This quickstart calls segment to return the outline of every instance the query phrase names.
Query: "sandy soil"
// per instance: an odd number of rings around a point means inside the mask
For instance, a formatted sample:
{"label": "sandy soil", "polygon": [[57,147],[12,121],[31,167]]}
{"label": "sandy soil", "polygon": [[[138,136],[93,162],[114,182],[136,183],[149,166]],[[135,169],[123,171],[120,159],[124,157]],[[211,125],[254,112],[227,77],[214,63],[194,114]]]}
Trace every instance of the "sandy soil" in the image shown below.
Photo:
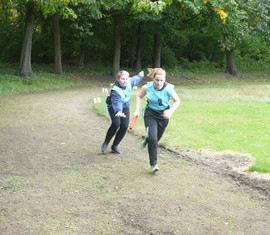
{"label": "sandy soil", "polygon": [[250,156],[227,152],[217,152],[159,148],[159,163],[161,171],[155,174],[150,173],[147,151],[138,149],[142,138],[129,132],[120,146],[123,154],[119,155],[110,153],[102,154],[99,149],[109,123],[107,119],[96,114],[92,109],[93,99],[102,89],[97,84],[95,87],[64,89],[0,97],[0,234],[169,234],[270,234],[270,205],[269,200],[270,190],[268,174],[251,174],[244,171],[251,161]]}

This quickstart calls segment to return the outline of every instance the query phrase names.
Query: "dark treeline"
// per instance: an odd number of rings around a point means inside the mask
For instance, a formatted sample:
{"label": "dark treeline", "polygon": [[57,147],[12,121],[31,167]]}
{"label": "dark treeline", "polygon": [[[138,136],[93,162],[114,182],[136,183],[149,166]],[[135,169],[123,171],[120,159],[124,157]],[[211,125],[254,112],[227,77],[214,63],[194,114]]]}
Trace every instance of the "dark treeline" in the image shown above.
{"label": "dark treeline", "polygon": [[186,3],[176,1],[172,4],[168,4],[160,10],[143,8],[134,9],[128,0],[126,6],[123,2],[115,7],[102,5],[83,4],[77,0],[78,4],[62,6],[55,0],[58,7],[39,5],[38,1],[1,1],[0,2],[0,62],[13,63],[20,63],[18,70],[18,75],[25,78],[33,76],[31,69],[31,63],[46,64],[54,64],[56,73],[62,74],[62,63],[83,68],[89,66],[105,66],[111,68],[113,75],[121,68],[127,68],[138,72],[141,68],[152,67],[163,67],[170,68],[184,66],[190,62],[207,61],[214,67],[223,69],[232,74],[237,73],[235,59],[248,63],[252,61],[270,61],[269,38],[269,5],[267,0],[247,1],[239,1],[237,8],[233,8],[229,3],[235,1],[224,1],[224,9],[215,6],[215,1],[202,1],[202,5],[195,8]]}

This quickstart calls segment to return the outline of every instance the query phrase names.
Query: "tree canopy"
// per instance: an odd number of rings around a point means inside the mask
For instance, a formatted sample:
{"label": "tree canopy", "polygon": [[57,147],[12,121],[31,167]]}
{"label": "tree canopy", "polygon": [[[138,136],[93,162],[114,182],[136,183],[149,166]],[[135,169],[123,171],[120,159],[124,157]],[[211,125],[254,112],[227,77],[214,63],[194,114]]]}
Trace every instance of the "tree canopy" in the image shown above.
{"label": "tree canopy", "polygon": [[[51,0],[45,1],[37,0],[0,0],[0,62],[15,62],[19,63],[18,75],[26,78],[34,75],[31,67],[31,63],[54,63],[60,67],[62,63],[76,63],[82,67],[88,64],[100,64],[111,67],[113,74],[122,67],[132,68],[137,71],[141,67],[162,66],[169,67],[180,66],[187,62],[207,60],[215,65],[225,69],[230,73],[236,73],[236,65],[234,59],[239,60],[270,61],[269,54],[269,34],[270,8],[268,0],[168,0],[159,1],[145,0]],[[62,69],[58,67],[60,74]]]}

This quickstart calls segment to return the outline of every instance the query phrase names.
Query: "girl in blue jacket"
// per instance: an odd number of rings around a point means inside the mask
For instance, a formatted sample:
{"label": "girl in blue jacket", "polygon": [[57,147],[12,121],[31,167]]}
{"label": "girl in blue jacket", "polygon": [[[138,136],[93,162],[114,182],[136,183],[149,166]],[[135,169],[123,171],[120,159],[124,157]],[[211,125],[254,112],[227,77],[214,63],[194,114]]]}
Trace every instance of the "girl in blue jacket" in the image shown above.
{"label": "girl in blue jacket", "polygon": [[[166,82],[166,74],[164,70],[160,68],[155,68],[153,69],[149,69],[149,73],[148,76],[154,81],[150,82],[147,82],[147,84],[143,86],[140,92],[137,97],[136,111],[134,112],[134,116],[139,115],[139,112],[142,98],[146,95],[147,103],[146,107],[144,111],[144,121],[145,127],[147,131],[147,135],[145,139],[141,144],[141,148],[144,148],[148,143],[149,160],[152,172],[155,172],[159,170],[157,163],[157,146],[158,142],[161,138],[168,124],[170,118],[174,112],[180,104],[180,99],[174,89],[174,85]],[[172,106],[170,104],[171,99],[174,102]]]}
{"label": "girl in blue jacket", "polygon": [[119,154],[121,154],[121,152],[118,147],[118,146],[124,137],[128,128],[130,119],[130,98],[132,94],[132,87],[137,86],[141,82],[144,77],[144,72],[142,71],[137,75],[133,77],[129,78],[129,73],[126,71],[120,71],[116,76],[116,80],[111,90],[109,95],[106,100],[107,109],[111,119],[111,124],[108,130],[101,148],[102,153],[106,152],[108,146],[112,138],[115,136],[113,143],[111,147],[112,152]]}

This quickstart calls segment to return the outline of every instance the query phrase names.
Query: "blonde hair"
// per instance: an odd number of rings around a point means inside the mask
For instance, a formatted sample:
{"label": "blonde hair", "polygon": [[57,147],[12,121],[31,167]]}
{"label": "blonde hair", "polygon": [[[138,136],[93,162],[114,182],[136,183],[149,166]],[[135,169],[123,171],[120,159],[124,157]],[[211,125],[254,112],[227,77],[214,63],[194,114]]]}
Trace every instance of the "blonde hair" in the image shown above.
{"label": "blonde hair", "polygon": [[166,74],[165,70],[164,70],[161,68],[148,68],[148,72],[149,72],[147,76],[148,76],[153,79],[154,79],[156,75],[162,75],[166,76]]}
{"label": "blonde hair", "polygon": [[111,83],[111,88],[109,92],[110,94],[111,92],[112,87],[118,83],[118,80],[121,76],[126,75],[127,75],[128,78],[129,76],[129,72],[125,71],[126,70],[122,70],[120,71],[116,74],[114,83],[112,85]]}
{"label": "blonde hair", "polygon": [[129,76],[129,72],[128,72],[124,70],[120,71],[116,74],[116,80],[120,78],[121,76],[126,75],[127,75],[128,78]]}

